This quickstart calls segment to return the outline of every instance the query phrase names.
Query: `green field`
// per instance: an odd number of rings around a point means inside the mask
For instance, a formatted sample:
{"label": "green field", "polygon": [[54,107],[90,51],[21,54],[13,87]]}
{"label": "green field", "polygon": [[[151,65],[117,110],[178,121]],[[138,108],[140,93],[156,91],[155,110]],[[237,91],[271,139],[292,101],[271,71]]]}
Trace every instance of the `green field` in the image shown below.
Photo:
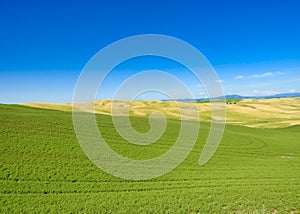
{"label": "green field", "polygon": [[[210,122],[202,122],[198,140],[192,152],[184,162],[173,171],[159,178],[143,181],[129,181],[114,177],[100,170],[86,157],[77,141],[73,128],[71,112],[67,112],[14,105],[0,105],[0,141],[1,145],[0,200],[0,213],[38,213],[42,212],[67,213],[219,213],[300,213],[300,125],[283,128],[251,128],[243,126],[227,125],[223,139],[217,151],[211,160],[201,168],[198,164],[198,160],[207,137],[210,126]],[[114,130],[110,115],[97,115],[97,121],[100,129],[111,148],[125,156],[137,159],[146,159],[154,157],[167,151],[176,139],[180,124],[180,120],[170,119],[165,133],[157,143],[147,146],[136,146],[124,141]],[[138,131],[144,132],[149,129],[147,119],[142,117],[132,117],[131,122]]]}

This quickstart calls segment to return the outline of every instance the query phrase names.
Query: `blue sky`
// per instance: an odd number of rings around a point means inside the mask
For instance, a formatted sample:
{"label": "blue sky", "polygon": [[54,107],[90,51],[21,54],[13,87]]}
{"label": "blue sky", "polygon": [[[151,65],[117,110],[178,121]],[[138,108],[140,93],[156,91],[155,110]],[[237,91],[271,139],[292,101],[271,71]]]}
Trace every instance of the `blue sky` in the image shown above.
{"label": "blue sky", "polygon": [[[72,101],[73,91],[78,77],[81,71],[90,58],[102,48],[113,42],[126,37],[141,34],[166,34],[184,40],[199,49],[208,59],[214,67],[221,80],[225,94],[259,95],[300,91],[300,15],[299,11],[300,1],[295,0],[245,1],[188,0],[182,1],[160,1],[156,0],[148,1],[113,1],[12,1],[0,1],[0,103],[46,102],[61,103]],[[120,66],[111,79],[99,94],[99,99],[107,99],[111,98],[114,85],[130,74],[140,70],[159,69],[176,73],[181,68],[172,63],[161,63],[160,60],[150,59],[152,63],[141,63],[135,67],[131,65],[125,66]],[[202,96],[202,89],[187,76],[183,77],[190,86],[195,96]]]}

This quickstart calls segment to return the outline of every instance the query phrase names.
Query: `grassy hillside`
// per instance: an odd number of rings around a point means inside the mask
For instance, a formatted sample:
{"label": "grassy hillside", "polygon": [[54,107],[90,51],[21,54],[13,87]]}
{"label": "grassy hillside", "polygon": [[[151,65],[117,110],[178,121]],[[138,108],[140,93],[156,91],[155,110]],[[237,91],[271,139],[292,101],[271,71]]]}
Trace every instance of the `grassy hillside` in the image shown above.
{"label": "grassy hillside", "polygon": [[[227,123],[229,124],[240,125],[249,127],[270,128],[278,128],[296,125],[300,125],[300,98],[276,98],[272,99],[260,99],[232,100],[228,100],[227,109]],[[105,100],[103,101],[95,101],[95,113],[111,115],[112,104],[117,113],[119,109],[124,108],[124,106],[130,106],[130,115],[135,116],[149,116],[150,113],[155,110],[163,112],[169,119],[178,119],[182,116],[184,118],[191,119],[194,117],[188,114],[182,115],[181,114],[176,102],[172,101],[165,102],[157,101],[134,101],[131,103],[127,101],[114,101]],[[33,103],[29,103],[25,106],[40,107],[38,108],[54,109],[66,111],[71,111],[72,107],[71,104],[53,104]],[[200,113],[200,120],[210,122],[211,112],[211,107],[209,102],[198,102],[197,106]],[[184,109],[189,110],[191,107],[190,103],[182,103],[179,105]]]}
{"label": "grassy hillside", "polygon": [[[299,201],[300,195],[300,126],[294,126],[278,129],[264,129],[227,125],[223,139],[214,157],[203,167],[198,166],[198,159],[209,130],[209,123],[201,123],[200,135],[193,151],[183,163],[173,171],[159,178],[145,181],[128,181],[113,177],[100,170],[90,162],[80,148],[73,130],[71,113],[67,112],[12,105],[0,105],[0,142],[1,146],[0,183],[0,213],[40,212],[73,213],[78,212],[95,213],[198,213],[271,213],[276,211],[280,213],[300,213],[300,207]],[[141,159],[154,157],[168,150],[172,145],[180,126],[180,120],[169,120],[167,130],[159,142],[145,147],[131,145],[123,140],[118,135],[114,129],[109,115],[97,115],[99,128],[112,148],[122,154],[132,158]],[[149,129],[147,119],[140,117],[131,117],[132,124],[139,131],[144,132]]]}

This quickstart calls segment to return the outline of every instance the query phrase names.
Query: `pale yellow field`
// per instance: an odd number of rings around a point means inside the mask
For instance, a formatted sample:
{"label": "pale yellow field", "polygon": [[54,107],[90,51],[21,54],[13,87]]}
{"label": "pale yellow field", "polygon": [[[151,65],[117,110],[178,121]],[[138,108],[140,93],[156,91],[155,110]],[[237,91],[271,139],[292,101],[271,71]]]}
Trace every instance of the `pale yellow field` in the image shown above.
{"label": "pale yellow field", "polygon": [[[274,128],[285,127],[295,125],[300,125],[300,98],[278,98],[274,99],[246,99],[235,104],[226,104],[227,110],[226,123],[240,125],[251,127]],[[165,102],[161,101],[120,101],[103,100],[95,102],[95,113],[102,114],[126,115],[129,110],[129,115],[136,116],[142,116],[147,117],[154,112],[160,112],[168,118],[177,119],[198,119],[192,112],[193,104],[189,103],[170,101]],[[34,103],[28,103],[23,105],[34,107],[52,109],[64,111],[72,111],[72,104],[56,104]],[[210,103],[197,103],[196,106],[200,115],[200,120],[205,121],[210,121],[211,115],[211,107]],[[179,105],[183,110],[180,115]]]}
{"label": "pale yellow field", "polygon": [[295,125],[300,125],[300,98],[277,98],[275,99],[264,99],[252,100],[248,99],[240,102],[235,105],[227,105],[227,123],[239,123],[246,126],[253,127],[273,128],[280,127],[285,127]]}

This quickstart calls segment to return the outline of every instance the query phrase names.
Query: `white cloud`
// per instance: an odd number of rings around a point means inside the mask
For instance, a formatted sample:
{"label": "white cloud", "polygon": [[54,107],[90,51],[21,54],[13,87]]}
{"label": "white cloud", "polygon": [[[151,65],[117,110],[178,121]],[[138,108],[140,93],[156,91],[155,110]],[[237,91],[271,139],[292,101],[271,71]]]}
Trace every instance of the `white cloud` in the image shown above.
{"label": "white cloud", "polygon": [[215,81],[218,83],[221,83],[225,81],[223,80],[219,79]]}
{"label": "white cloud", "polygon": [[249,78],[251,79],[256,78],[262,78],[270,76],[274,75],[273,74],[272,72],[268,72],[260,74],[255,74],[248,77]]}
{"label": "white cloud", "polygon": [[233,79],[237,80],[244,79],[255,79],[267,77],[273,76],[287,74],[284,72],[278,71],[276,72],[267,72],[263,73],[255,74],[248,76],[238,75],[233,78]]}
{"label": "white cloud", "polygon": [[290,93],[295,93],[297,91],[295,89],[291,89],[287,91]]}
{"label": "white cloud", "polygon": [[241,75],[237,75],[239,76],[235,76],[234,79],[243,79],[245,77]]}
{"label": "white cloud", "polygon": [[241,94],[247,96],[268,96],[277,94],[281,93],[276,91],[270,90],[266,90],[262,91],[256,90],[252,90],[252,91],[245,93]]}

